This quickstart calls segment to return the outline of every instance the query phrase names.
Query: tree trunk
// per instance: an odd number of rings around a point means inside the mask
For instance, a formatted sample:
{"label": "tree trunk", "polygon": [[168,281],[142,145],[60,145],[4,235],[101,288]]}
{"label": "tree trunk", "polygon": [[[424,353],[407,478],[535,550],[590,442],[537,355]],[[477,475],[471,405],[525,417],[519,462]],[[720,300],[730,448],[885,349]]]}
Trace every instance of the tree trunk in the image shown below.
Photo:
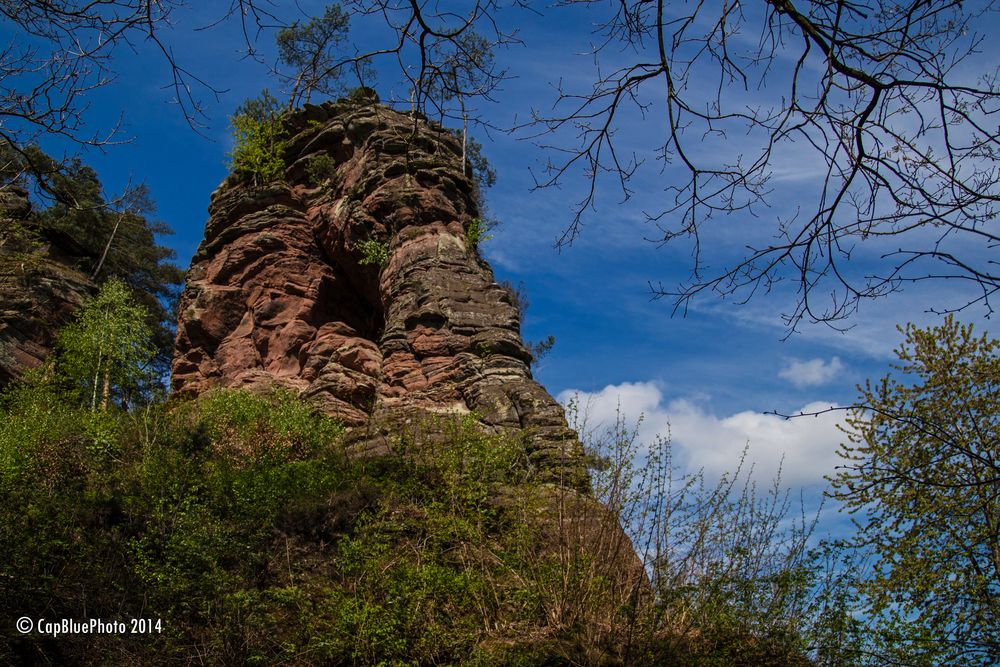
{"label": "tree trunk", "polygon": [[111,245],[116,235],[118,229],[127,211],[124,211],[119,214],[110,236],[104,248],[98,263],[90,277],[91,281],[95,280],[108,254]]}
{"label": "tree trunk", "polygon": [[105,412],[108,408],[110,395],[110,379],[109,374],[107,371],[104,376],[102,395],[101,410]]}
{"label": "tree trunk", "polygon": [[463,98],[459,95],[459,100],[461,107],[463,119],[462,150],[462,158],[463,172],[466,172],[467,148],[468,120]]}
{"label": "tree trunk", "polygon": [[91,407],[92,412],[96,411],[97,399],[97,388],[99,383],[101,363],[103,356],[101,351],[99,350],[98,358],[95,369],[93,384]]}

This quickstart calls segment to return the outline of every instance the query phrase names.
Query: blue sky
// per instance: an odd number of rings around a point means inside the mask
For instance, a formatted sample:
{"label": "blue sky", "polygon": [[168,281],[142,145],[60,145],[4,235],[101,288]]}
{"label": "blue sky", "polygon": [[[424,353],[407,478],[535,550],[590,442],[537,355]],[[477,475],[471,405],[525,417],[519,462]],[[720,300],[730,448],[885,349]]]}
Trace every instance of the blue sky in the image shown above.
{"label": "blue sky", "polygon": [[[734,466],[745,444],[761,475],[768,476],[783,458],[786,483],[807,486],[815,499],[836,463],[835,450],[842,438],[832,416],[785,421],[763,413],[849,403],[855,396],[855,384],[885,373],[900,338],[895,325],[909,321],[927,324],[937,320],[927,310],[954,297],[953,286],[920,285],[873,304],[864,304],[844,333],[822,325],[805,325],[789,339],[779,315],[791,309],[793,294],[780,290],[742,305],[707,295],[695,301],[685,317],[671,317],[671,302],[651,300],[650,281],[668,286],[688,278],[689,249],[681,245],[662,248],[645,239],[657,235],[642,214],[657,207],[674,172],[655,168],[640,175],[634,196],[626,203],[614,188],[603,188],[577,242],[558,251],[553,244],[572,218],[571,205],[582,197],[583,178],[567,178],[561,187],[532,192],[533,174],[539,174],[545,157],[531,141],[497,132],[474,131],[499,176],[487,197],[492,213],[503,222],[483,248],[499,279],[525,284],[531,303],[522,333],[532,341],[554,334],[558,344],[537,368],[537,378],[561,401],[576,393],[591,410],[591,423],[611,420],[618,404],[630,419],[645,414],[642,433],[646,438],[669,429],[685,466],[717,473]],[[87,122],[95,129],[110,125],[124,111],[123,137],[131,141],[84,156],[98,171],[110,193],[119,190],[130,180],[147,182],[158,205],[158,216],[177,232],[166,242],[177,250],[179,264],[186,266],[200,241],[210,194],[226,174],[226,152],[230,145],[226,115],[244,99],[275,85],[262,64],[240,56],[244,46],[234,22],[206,31],[194,31],[222,10],[200,7],[177,11],[169,38],[180,61],[223,92],[217,101],[205,91],[195,92],[205,105],[207,126],[194,133],[162,86],[169,81],[167,68],[144,43],[116,58],[117,81],[91,95]],[[497,94],[498,104],[481,108],[491,122],[504,127],[551,103],[556,80],[586,85],[595,64],[586,52],[595,14],[584,10],[517,14],[523,46],[497,54],[512,77]],[[705,239],[716,265],[736,256],[752,231],[766,227],[817,191],[819,172],[806,153],[782,153],[770,208],[758,218],[731,218],[708,230]],[[654,113],[643,120],[636,115],[620,132],[619,140],[655,166],[649,138],[662,137],[663,120]],[[377,29],[355,24],[354,39],[377,40]],[[983,311],[968,311],[962,318],[988,329]],[[260,46],[267,59],[274,36],[263,34]],[[46,141],[45,148],[57,153],[75,148]],[[703,151],[726,150],[726,142],[705,143]],[[750,102],[764,93],[735,91]],[[302,2],[307,11],[322,3]]]}

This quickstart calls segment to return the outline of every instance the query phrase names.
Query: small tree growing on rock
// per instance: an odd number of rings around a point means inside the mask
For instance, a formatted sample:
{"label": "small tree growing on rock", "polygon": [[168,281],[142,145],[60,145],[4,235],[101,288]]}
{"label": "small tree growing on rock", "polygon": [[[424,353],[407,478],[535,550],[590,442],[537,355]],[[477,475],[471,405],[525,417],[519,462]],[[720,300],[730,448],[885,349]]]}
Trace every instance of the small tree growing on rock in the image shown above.
{"label": "small tree growing on rock", "polygon": [[137,394],[147,388],[152,380],[150,367],[155,351],[145,309],[135,301],[126,285],[117,279],[110,279],[95,297],[86,303],[75,320],[60,332],[58,366],[79,390],[92,411],[107,409],[114,394],[127,406]]}
{"label": "small tree growing on rock", "polygon": [[280,76],[290,82],[289,110],[309,101],[313,92],[331,96],[339,92],[343,63],[337,55],[337,50],[346,40],[349,24],[349,15],[342,10],[339,4],[331,4],[326,7],[322,16],[315,17],[305,23],[296,22],[278,32],[277,41],[280,62],[293,70],[291,74]]}
{"label": "small tree growing on rock", "polygon": [[260,185],[280,178],[284,175],[285,165],[283,153],[285,146],[285,132],[282,122],[282,108],[280,102],[265,88],[257,98],[249,99],[239,106],[230,118],[235,142],[230,155],[230,168],[238,174],[250,180],[255,185]]}

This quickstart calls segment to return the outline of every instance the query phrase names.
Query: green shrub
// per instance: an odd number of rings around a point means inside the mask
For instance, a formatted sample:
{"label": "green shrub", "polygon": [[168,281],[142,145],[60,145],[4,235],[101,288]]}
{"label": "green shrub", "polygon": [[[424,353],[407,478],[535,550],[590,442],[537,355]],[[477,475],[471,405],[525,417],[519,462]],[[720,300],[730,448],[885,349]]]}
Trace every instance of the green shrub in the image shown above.
{"label": "green shrub", "polygon": [[230,168],[239,175],[250,180],[256,185],[262,184],[283,178],[286,166],[284,161],[285,137],[286,133],[282,121],[283,114],[280,103],[265,89],[258,98],[248,100],[238,108],[230,120],[233,131],[234,146],[230,154]]}
{"label": "green shrub", "polygon": [[358,243],[357,247],[363,255],[359,261],[360,265],[372,265],[380,267],[384,267],[389,261],[390,255],[389,243],[372,239],[368,239]]}
{"label": "green shrub", "polygon": [[336,171],[336,163],[330,155],[326,154],[317,154],[309,157],[306,164],[306,173],[310,183],[316,185],[320,185],[335,177]]}
{"label": "green shrub", "polygon": [[478,249],[480,244],[491,239],[493,235],[487,234],[490,227],[482,218],[478,217],[472,219],[465,231],[465,238],[467,247],[473,250]]}

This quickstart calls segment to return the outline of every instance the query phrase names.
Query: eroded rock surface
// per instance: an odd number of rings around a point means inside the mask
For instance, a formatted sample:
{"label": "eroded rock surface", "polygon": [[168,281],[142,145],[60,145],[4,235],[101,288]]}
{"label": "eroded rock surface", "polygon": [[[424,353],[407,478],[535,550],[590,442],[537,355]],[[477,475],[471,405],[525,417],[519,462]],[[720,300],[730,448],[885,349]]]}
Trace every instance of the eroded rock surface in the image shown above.
{"label": "eroded rock surface", "polygon": [[[372,424],[389,425],[413,419],[422,412],[475,412],[489,429],[522,429],[532,441],[529,450],[535,470],[544,478],[581,489],[586,485],[581,444],[566,423],[563,410],[530,375],[530,356],[519,334],[519,313],[509,292],[495,282],[491,269],[465,235],[477,213],[473,186],[462,163],[460,142],[448,132],[384,107],[341,102],[308,107],[287,119],[286,179],[263,187],[231,175],[212,196],[204,240],[191,265],[181,303],[173,372],[174,390],[197,393],[212,387],[279,385],[293,389],[354,427],[360,447],[376,447],[392,428],[372,431]],[[365,263],[364,245],[387,247],[389,259],[382,265]]]}
{"label": "eroded rock surface", "polygon": [[19,228],[27,219],[30,208],[27,191],[9,184],[0,189],[0,389],[42,363],[53,351],[58,330],[70,321],[85,299],[93,293],[95,287],[85,274],[77,270],[50,244],[24,237]]}

